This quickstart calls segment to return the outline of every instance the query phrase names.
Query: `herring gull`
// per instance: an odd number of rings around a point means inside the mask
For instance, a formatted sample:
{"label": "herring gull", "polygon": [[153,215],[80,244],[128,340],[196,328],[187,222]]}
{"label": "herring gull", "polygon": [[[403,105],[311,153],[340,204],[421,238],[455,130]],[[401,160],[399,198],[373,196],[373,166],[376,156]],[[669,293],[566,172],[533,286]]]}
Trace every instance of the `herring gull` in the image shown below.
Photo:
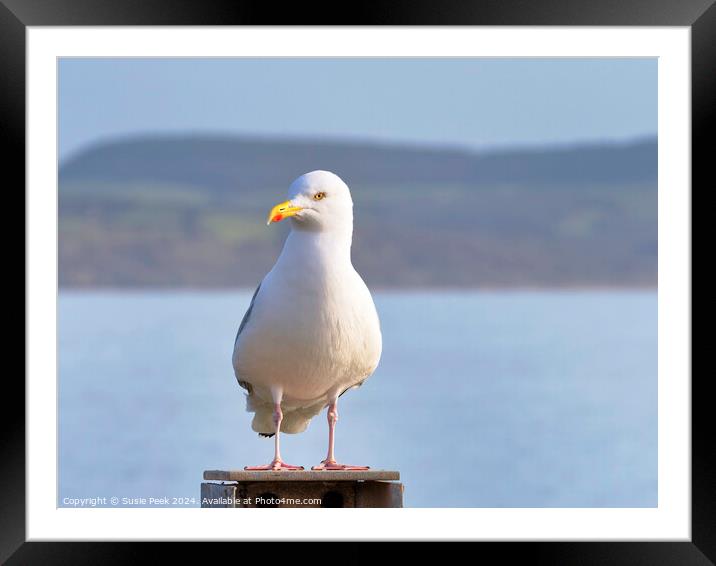
{"label": "herring gull", "polygon": [[247,410],[254,413],[252,428],[262,436],[274,436],[275,454],[270,464],[261,466],[247,466],[246,470],[299,470],[303,467],[284,463],[280,455],[279,432],[300,433],[306,429],[311,419],[327,406],[328,433],[328,456],[313,470],[364,470],[367,466],[354,466],[337,463],[334,454],[335,425],[338,419],[337,400],[347,390],[360,386],[376,369],[381,355],[382,343],[379,319],[370,292],[350,260],[353,226],[353,204],[348,186],[335,174],[325,171],[313,171],[296,179],[289,187],[288,200],[275,206],[268,215],[268,225],[290,217],[291,231],[275,264],[259,285],[240,324],[235,341],[232,361],[236,378],[247,393]]}

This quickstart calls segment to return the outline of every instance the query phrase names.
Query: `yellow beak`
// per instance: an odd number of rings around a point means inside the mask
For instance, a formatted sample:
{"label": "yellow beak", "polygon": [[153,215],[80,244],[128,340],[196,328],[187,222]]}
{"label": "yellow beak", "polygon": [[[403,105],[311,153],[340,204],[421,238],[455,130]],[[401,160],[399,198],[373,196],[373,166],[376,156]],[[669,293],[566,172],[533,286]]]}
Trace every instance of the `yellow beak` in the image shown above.
{"label": "yellow beak", "polygon": [[303,208],[301,207],[292,206],[290,201],[285,201],[273,207],[270,212],[267,219],[267,226],[273,222],[279,222],[285,218],[296,215]]}

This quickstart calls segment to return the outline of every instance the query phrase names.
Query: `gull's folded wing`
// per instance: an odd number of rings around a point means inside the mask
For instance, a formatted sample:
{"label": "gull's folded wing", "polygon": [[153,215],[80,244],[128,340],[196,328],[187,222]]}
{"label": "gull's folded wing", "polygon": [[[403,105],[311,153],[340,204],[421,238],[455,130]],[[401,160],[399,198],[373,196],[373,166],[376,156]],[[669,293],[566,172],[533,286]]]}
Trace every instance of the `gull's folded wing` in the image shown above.
{"label": "gull's folded wing", "polygon": [[234,346],[235,345],[241,333],[247,324],[250,318],[256,297],[261,287],[261,283],[260,282],[253,295],[249,306],[239,326],[235,340]]}
{"label": "gull's folded wing", "polygon": [[[260,282],[253,295],[249,306],[239,326],[234,343],[234,347],[236,347],[236,344],[241,333],[246,326],[250,318],[256,297],[261,287],[261,283]],[[245,381],[239,380],[239,385],[243,388],[250,394],[252,393],[251,384]]]}

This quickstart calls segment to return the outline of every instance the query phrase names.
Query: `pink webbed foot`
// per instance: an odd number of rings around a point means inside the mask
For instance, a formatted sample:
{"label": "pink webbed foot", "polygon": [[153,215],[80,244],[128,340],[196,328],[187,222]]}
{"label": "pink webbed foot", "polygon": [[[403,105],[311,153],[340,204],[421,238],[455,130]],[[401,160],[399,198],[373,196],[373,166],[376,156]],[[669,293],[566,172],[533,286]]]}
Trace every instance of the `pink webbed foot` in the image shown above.
{"label": "pink webbed foot", "polygon": [[321,471],[319,470],[336,471],[358,471],[371,469],[367,466],[361,466],[342,464],[338,463],[334,460],[324,460],[318,465],[312,467],[312,470]]}
{"label": "pink webbed foot", "polygon": [[287,464],[280,460],[273,460],[270,464],[257,466],[246,466],[243,468],[247,471],[273,471],[296,470],[304,470],[304,466],[299,466]]}

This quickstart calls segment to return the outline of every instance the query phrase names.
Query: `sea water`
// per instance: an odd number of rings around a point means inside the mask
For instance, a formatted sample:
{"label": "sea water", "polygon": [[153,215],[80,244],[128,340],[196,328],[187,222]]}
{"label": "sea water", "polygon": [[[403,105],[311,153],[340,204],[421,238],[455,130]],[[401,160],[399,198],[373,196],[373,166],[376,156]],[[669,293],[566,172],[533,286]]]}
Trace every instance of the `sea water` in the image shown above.
{"label": "sea water", "polygon": [[[376,373],[360,388],[340,397],[335,453],[339,461],[401,471],[406,507],[653,507],[657,505],[657,299],[656,291],[402,292],[374,292],[383,332],[383,355]],[[204,469],[233,469],[271,461],[274,440],[260,438],[250,428],[251,415],[244,410],[245,400],[232,372],[231,357],[235,333],[253,292],[239,292],[61,292],[59,299],[59,475],[58,506],[71,506],[91,497],[100,506],[139,506],[199,506],[199,489]],[[328,440],[325,412],[314,419],[304,434],[282,436],[282,454],[287,462],[311,467],[324,459]]]}

